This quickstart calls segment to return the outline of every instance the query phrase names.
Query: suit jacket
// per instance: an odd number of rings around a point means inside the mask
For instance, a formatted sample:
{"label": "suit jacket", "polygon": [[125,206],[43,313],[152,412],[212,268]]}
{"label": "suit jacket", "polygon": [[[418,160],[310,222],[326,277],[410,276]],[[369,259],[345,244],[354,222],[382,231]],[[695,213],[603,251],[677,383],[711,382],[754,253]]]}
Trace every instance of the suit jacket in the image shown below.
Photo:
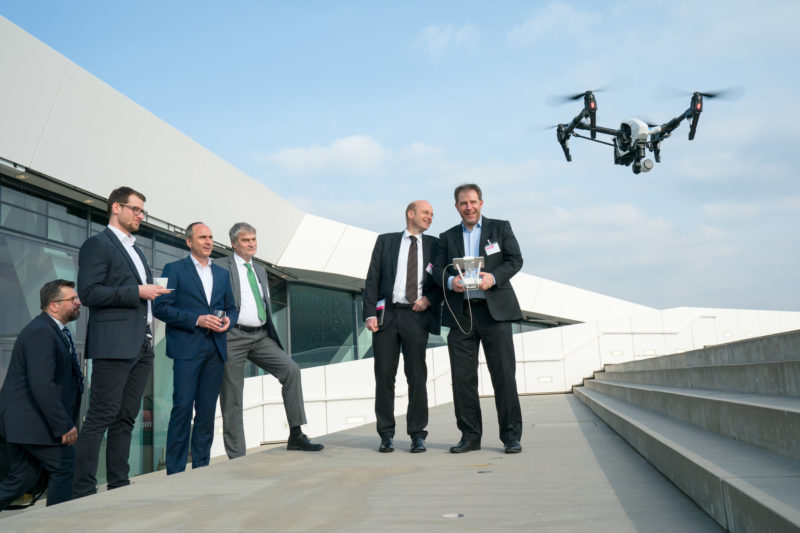
{"label": "suit jacket", "polygon": [[[272,318],[268,279],[266,271],[261,265],[251,261],[255,275],[262,287],[262,297],[267,314],[267,318],[265,326],[269,337],[277,343],[279,347],[283,348],[276,329],[273,323]],[[239,271],[234,256],[232,255],[217,259],[213,262],[229,272],[237,313],[241,307],[241,291],[244,286],[246,290],[250,290],[249,281],[244,279],[244,283],[240,280]]]}
{"label": "suit jacket", "polygon": [[[398,258],[403,232],[379,234],[374,247],[363,293],[363,314],[365,318],[377,315],[376,308],[377,301],[381,299],[386,300],[382,329],[392,322],[394,315],[394,308],[392,300],[394,286],[396,278]],[[422,295],[427,297],[431,304],[425,312],[430,314],[430,332],[434,334],[440,334],[442,290],[435,282],[427,267],[436,255],[439,239],[423,234],[422,241],[423,286]]]}
{"label": "suit jacket", "polygon": [[[140,280],[135,266],[119,238],[107,227],[103,232],[86,240],[80,249],[77,291],[82,304],[89,309],[85,354],[87,358],[130,359],[137,356],[143,344],[147,329],[147,301],[139,297]],[[133,247],[145,266],[147,284],[152,283],[152,274],[143,253],[138,247]]]}
{"label": "suit jacket", "polygon": [[202,283],[192,259],[187,258],[166,264],[161,276],[168,278],[167,288],[173,289],[170,293],[164,294],[155,299],[153,309],[154,316],[166,323],[167,356],[174,359],[191,359],[210,348],[209,343],[214,344],[224,360],[227,360],[226,333],[211,333],[205,328],[200,328],[196,324],[200,315],[213,314],[213,310],[220,309],[225,310],[229,318],[231,328],[235,324],[238,316],[228,272],[219,266],[211,264],[213,283],[210,305],[207,299]]}
{"label": "suit jacket", "polygon": [[50,445],[60,445],[61,436],[76,426],[80,408],[81,396],[79,381],[73,370],[69,345],[53,319],[43,312],[36,317],[20,332],[13,349],[7,375],[0,391],[0,434],[9,442],[23,444]]}
{"label": "suit jacket", "polygon": [[[495,279],[495,285],[485,292],[486,302],[492,317],[497,321],[512,321],[522,319],[522,313],[516,296],[510,282],[511,277],[521,269],[523,261],[519,245],[508,221],[491,219],[483,217],[481,233],[480,254],[484,259],[484,265],[481,271],[491,273]],[[434,265],[434,278],[436,283],[443,284],[445,297],[453,311],[460,316],[464,295],[447,289],[447,280],[450,275],[457,276],[458,272],[451,265],[453,258],[464,257],[465,253],[463,238],[462,224],[458,224],[440,235],[440,241]],[[449,310],[445,309],[443,313],[443,324],[449,327],[458,327]],[[487,255],[485,248],[488,242],[497,243],[500,252]]]}

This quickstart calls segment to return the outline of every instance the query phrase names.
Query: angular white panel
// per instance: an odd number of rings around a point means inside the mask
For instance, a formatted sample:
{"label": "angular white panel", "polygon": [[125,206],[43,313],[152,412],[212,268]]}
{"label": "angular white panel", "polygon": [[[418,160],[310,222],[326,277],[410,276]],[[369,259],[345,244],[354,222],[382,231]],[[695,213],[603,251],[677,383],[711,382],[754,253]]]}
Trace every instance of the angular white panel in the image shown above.
{"label": "angular white panel", "polygon": [[373,358],[324,366],[326,379],[326,399],[349,398],[374,398],[375,383]]}
{"label": "angular white panel", "polygon": [[523,352],[516,354],[517,361],[554,360],[560,360],[563,356],[564,351],[561,333],[561,328],[549,328],[546,329],[523,333]]}
{"label": "angular white panel", "polygon": [[345,230],[335,248],[324,270],[329,273],[338,274],[365,279],[367,274],[373,248],[377,237],[377,233],[351,226],[346,226]]}
{"label": "angular white panel", "polygon": [[306,368],[301,370],[304,399],[306,402],[313,401],[324,400],[326,395],[325,374],[325,366],[316,366],[318,367]]}
{"label": "angular white panel", "polygon": [[99,195],[106,196],[119,182],[122,176],[126,175],[141,138],[145,123],[150,115],[147,111],[74,64],[70,64],[40,144],[32,159],[31,168]]}
{"label": "angular white panel", "polygon": [[328,433],[339,431],[368,424],[373,424],[375,420],[374,407],[374,401],[371,399],[360,399],[358,400],[351,400],[331,401],[327,402],[327,427]]}
{"label": "angular white panel", "polygon": [[591,292],[579,289],[573,287],[565,286],[566,288],[559,312],[557,316],[577,321],[586,321],[586,314],[592,294]]}
{"label": "angular white panel", "polygon": [[324,271],[329,260],[343,235],[346,228],[344,224],[312,215],[306,214],[303,218],[294,235],[277,263],[283,267],[320,271]]}
{"label": "angular white panel", "polygon": [[527,388],[525,392],[529,394],[540,393],[544,393],[565,392],[571,388],[565,384],[564,377],[563,365],[562,361],[556,361],[534,362],[526,361],[524,363],[525,381]]}
{"label": "angular white panel", "polygon": [[46,125],[69,64],[68,60],[0,15],[0,62],[3,80],[0,86],[0,157],[29,167]]}
{"label": "angular white panel", "polygon": [[511,283],[517,297],[522,310],[525,311],[534,312],[537,295],[542,282],[542,278],[522,273],[519,273],[511,279]]}
{"label": "angular white panel", "polygon": [[559,316],[565,293],[566,286],[560,283],[548,280],[542,280],[535,302],[535,312],[553,316]]}

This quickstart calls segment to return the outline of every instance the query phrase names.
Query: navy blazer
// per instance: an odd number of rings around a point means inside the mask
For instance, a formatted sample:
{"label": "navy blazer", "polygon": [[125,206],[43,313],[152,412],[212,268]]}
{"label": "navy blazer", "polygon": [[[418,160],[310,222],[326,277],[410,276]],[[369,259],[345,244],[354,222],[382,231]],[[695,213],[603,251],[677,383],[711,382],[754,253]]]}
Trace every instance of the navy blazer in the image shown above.
{"label": "navy blazer", "polygon": [[[147,300],[139,298],[140,280],[135,266],[130,256],[118,238],[111,229],[107,228],[102,232],[86,240],[80,249],[77,291],[82,304],[89,308],[85,353],[85,358],[132,359],[139,354],[147,332]],[[145,267],[147,285],[152,283],[152,273],[141,250],[134,246]]]}
{"label": "navy blazer", "polygon": [[[386,300],[382,328],[390,324],[394,317],[394,308],[392,300],[394,285],[396,280],[398,259],[403,232],[379,234],[374,247],[363,293],[363,318],[377,316],[376,305],[378,300],[382,299]],[[422,248],[423,282],[422,295],[427,297],[432,305],[426,311],[430,316],[430,332],[436,335],[440,333],[442,290],[434,281],[431,274],[432,270],[428,268],[436,254],[439,240],[433,236],[422,235]]]}
{"label": "navy blazer", "polygon": [[7,374],[0,393],[0,434],[9,442],[23,444],[48,445],[61,445],[61,436],[76,426],[80,408],[81,394],[78,377],[73,371],[69,345],[55,321],[46,313],[42,312],[21,331],[14,346]]}
{"label": "navy blazer", "polygon": [[170,293],[164,294],[155,299],[153,309],[154,316],[166,323],[167,356],[174,359],[191,359],[208,350],[210,342],[215,345],[223,359],[227,361],[227,345],[225,333],[211,333],[205,328],[201,328],[196,325],[199,316],[213,313],[217,309],[225,310],[230,320],[230,328],[236,323],[238,315],[228,271],[211,263],[213,283],[210,305],[208,302],[202,283],[192,259],[187,258],[167,264],[162,272],[162,277],[168,278],[167,288],[173,289]]}
{"label": "navy blazer", "polygon": [[[484,265],[481,271],[491,273],[495,279],[495,285],[485,292],[486,302],[493,319],[497,321],[513,321],[522,319],[521,310],[510,280],[522,268],[523,260],[519,245],[508,221],[491,219],[483,217],[479,248],[480,254],[484,259]],[[450,275],[457,276],[458,272],[451,266],[453,258],[465,257],[462,223],[440,234],[440,240],[434,265],[434,279],[436,283],[443,284],[445,298],[454,312],[460,316],[464,295],[447,289],[447,280]],[[450,311],[445,308],[443,312],[443,324],[449,327],[458,327]],[[499,245],[499,252],[487,255],[485,247],[490,242]]]}

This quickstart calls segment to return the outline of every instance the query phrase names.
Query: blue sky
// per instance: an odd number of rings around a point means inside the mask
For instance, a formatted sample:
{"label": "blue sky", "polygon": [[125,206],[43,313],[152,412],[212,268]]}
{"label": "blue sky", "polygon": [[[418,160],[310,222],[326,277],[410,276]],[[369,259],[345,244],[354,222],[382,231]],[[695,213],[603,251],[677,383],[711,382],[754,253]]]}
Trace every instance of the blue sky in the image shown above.
{"label": "blue sky", "polygon": [[[794,135],[800,116],[797,104],[800,2],[791,1],[741,2],[737,1],[499,2],[281,2],[0,0],[0,13],[82,67],[306,211],[379,232],[401,230],[406,202],[420,197],[432,202],[436,217],[430,232],[435,235],[458,222],[451,191],[460,182],[475,181],[484,188],[484,216],[510,219],[521,244],[527,273],[656,307],[693,306],[800,310],[800,187]],[[612,128],[631,115],[662,123],[687,109],[690,97],[665,100],[656,92],[662,86],[708,91],[742,85],[746,93],[736,101],[707,100],[695,141],[688,142],[686,123],[663,145],[662,161],[648,174],[633,175],[629,167],[614,166],[610,147],[573,139],[573,163],[566,163],[553,131],[541,127],[572,119],[581,103],[549,107],[547,95],[579,92],[608,85],[610,90],[598,94],[598,123]]]}

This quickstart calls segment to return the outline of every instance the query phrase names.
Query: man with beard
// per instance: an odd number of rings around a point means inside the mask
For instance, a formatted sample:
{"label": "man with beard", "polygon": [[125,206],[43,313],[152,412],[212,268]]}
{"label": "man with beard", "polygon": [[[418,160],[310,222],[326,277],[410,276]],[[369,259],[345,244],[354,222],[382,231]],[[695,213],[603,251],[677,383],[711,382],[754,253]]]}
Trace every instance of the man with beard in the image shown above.
{"label": "man with beard", "polygon": [[81,303],[74,289],[74,282],[58,279],[44,285],[40,291],[40,304],[42,312],[21,331],[14,345],[8,371],[0,393],[0,435],[6,440],[9,459],[9,473],[0,484],[0,510],[5,508],[36,483],[43,468],[49,475],[47,506],[71,500],[75,452],[73,447],[78,435],[76,426],[83,389],[83,377],[73,339],[66,325],[79,317]]}
{"label": "man with beard", "polygon": [[79,252],[78,291],[80,298],[89,309],[85,356],[92,360],[91,388],[89,408],[77,444],[74,487],[74,497],[82,497],[96,492],[96,475],[103,436],[107,430],[106,456],[107,482],[109,490],[128,485],[129,457],[132,432],[145,388],[153,366],[152,317],[152,300],[169,291],[152,283],[152,275],[143,252],[134,245],[136,232],[147,213],[144,209],[145,196],[129,187],[120,187],[111,192],[107,202],[109,222],[105,230],[84,242]]}

